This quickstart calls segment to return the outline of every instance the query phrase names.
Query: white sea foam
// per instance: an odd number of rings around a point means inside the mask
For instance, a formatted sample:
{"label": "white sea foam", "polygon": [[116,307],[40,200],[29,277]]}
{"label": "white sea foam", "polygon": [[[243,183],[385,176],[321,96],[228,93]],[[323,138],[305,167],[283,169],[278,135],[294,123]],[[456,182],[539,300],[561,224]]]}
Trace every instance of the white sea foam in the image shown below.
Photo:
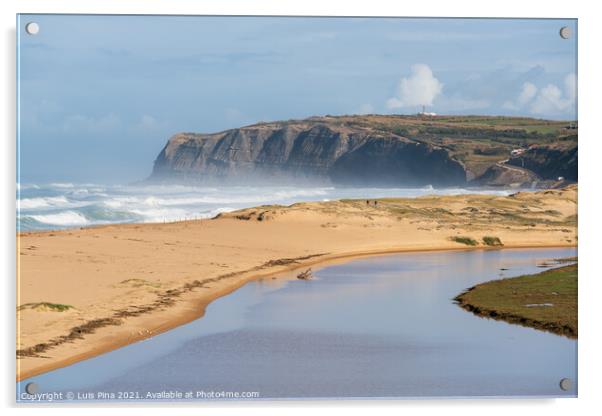
{"label": "white sea foam", "polygon": [[178,185],[172,186],[142,186],[57,183],[43,185],[21,184],[18,195],[21,199],[18,203],[20,210],[19,224],[27,230],[126,222],[168,222],[188,219],[212,217],[220,213],[253,206],[275,204],[287,205],[304,201],[327,201],[350,198],[365,199],[388,197],[410,197],[426,195],[442,195],[470,193],[504,195],[511,192],[506,190],[493,190],[457,188],[437,189],[430,186],[414,188],[292,187],[200,187]]}
{"label": "white sea foam", "polygon": [[122,202],[115,199],[109,199],[111,200],[103,201],[102,204],[109,208],[113,208],[114,209],[119,208],[123,206],[123,204]]}
{"label": "white sea foam", "polygon": [[175,220],[185,219],[189,213],[185,210],[181,209],[157,208],[153,208],[149,209],[133,209],[128,211],[142,217],[144,217],[144,221],[147,222],[176,221]]}
{"label": "white sea foam", "polygon": [[66,197],[62,196],[56,197],[43,197],[25,198],[18,201],[18,205],[20,209],[34,209],[50,207],[62,207],[70,205],[70,201]]}
{"label": "white sea foam", "polygon": [[142,222],[167,222],[187,220],[197,219],[212,218],[220,213],[233,211],[238,208],[226,206],[208,210],[204,209],[192,210],[188,210],[181,208],[156,208],[134,209],[127,211],[129,212],[143,218]]}
{"label": "white sea foam", "polygon": [[42,215],[31,215],[30,217],[39,222],[47,224],[62,226],[81,225],[85,225],[89,223],[85,216],[77,212],[73,211],[65,211],[57,213]]}
{"label": "white sea foam", "polygon": [[117,208],[130,206],[149,207],[197,205],[208,204],[214,205],[219,204],[238,204],[261,203],[267,200],[281,200],[285,197],[271,197],[268,195],[229,195],[220,197],[212,196],[202,196],[198,197],[192,196],[176,196],[169,198],[155,196],[139,197],[118,197],[103,201],[103,204],[111,208]]}

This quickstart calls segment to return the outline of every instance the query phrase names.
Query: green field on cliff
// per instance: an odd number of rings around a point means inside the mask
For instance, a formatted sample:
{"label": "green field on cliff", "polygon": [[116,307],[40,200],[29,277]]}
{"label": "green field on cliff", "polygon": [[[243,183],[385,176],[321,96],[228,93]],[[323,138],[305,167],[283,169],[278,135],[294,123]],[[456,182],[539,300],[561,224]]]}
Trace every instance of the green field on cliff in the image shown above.
{"label": "green field on cliff", "polygon": [[324,117],[351,126],[361,126],[379,131],[393,133],[419,141],[429,143],[447,149],[454,158],[463,162],[475,176],[481,175],[488,167],[509,156],[512,149],[525,148],[531,145],[554,145],[562,147],[574,146],[577,142],[577,130],[575,121],[566,121],[548,120],[520,117],[490,116],[437,116],[433,117],[368,115],[358,116]]}

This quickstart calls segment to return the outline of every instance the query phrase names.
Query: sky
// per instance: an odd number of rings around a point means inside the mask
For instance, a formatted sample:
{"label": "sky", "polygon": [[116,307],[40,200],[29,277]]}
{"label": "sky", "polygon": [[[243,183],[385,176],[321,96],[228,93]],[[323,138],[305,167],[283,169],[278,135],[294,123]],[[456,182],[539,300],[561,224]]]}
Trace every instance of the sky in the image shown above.
{"label": "sky", "polygon": [[[21,15],[18,20],[19,170],[21,183],[79,182],[98,183],[129,183],[147,178],[156,157],[172,134],[180,132],[210,133],[263,121],[296,119],[319,115],[368,114],[414,114],[426,105],[427,111],[443,114],[515,115],[564,120],[576,120],[577,49],[576,44],[577,20],[338,18],[36,15]],[[23,30],[28,22],[38,22],[40,31],[34,36]],[[571,39],[561,39],[559,29],[565,25],[573,30]]]}

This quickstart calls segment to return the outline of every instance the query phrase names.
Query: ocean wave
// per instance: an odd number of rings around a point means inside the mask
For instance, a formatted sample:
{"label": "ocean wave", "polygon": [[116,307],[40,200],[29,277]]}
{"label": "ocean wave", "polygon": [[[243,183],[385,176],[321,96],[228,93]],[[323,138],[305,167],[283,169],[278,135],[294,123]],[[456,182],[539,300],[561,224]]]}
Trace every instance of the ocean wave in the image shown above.
{"label": "ocean wave", "polygon": [[152,196],[130,196],[116,197],[103,201],[104,205],[111,208],[118,208],[130,206],[145,206],[150,207],[195,205],[208,204],[212,205],[229,204],[261,204],[267,201],[278,201],[289,200],[293,198],[323,196],[328,194],[327,189],[319,189],[317,190],[285,190],[269,192],[248,192],[246,195],[242,194],[229,194],[227,190],[217,195],[191,196],[190,195],[169,197],[169,198],[151,195]]}
{"label": "ocean wave", "polygon": [[25,198],[17,201],[18,207],[23,210],[44,208],[53,207],[62,207],[70,205],[71,203],[66,197],[62,196],[58,196],[56,197],[43,197]]}
{"label": "ocean wave", "polygon": [[341,199],[357,199],[395,197],[410,197],[428,195],[456,195],[465,193],[506,195],[511,192],[507,190],[469,189],[459,187],[440,189],[429,186],[418,188],[396,188],[314,187],[216,187],[115,185],[59,183],[38,185],[39,184],[19,184],[18,201],[18,228],[27,230],[51,229],[116,223],[153,222],[168,222],[194,219],[211,218],[221,213],[254,206],[275,204],[286,205],[302,201],[329,201]]}
{"label": "ocean wave", "polygon": [[133,209],[128,211],[133,213],[143,218],[145,222],[152,222],[171,221],[178,220],[186,218],[189,213],[185,210],[181,209],[158,208],[156,209]]}
{"label": "ocean wave", "polygon": [[30,215],[29,217],[41,223],[53,225],[63,226],[84,225],[89,224],[88,220],[85,216],[80,213],[73,211],[63,211],[63,212],[41,215]]}
{"label": "ocean wave", "polygon": [[230,212],[236,210],[237,208],[225,206],[209,210],[192,211],[179,208],[166,208],[144,209],[134,209],[127,212],[138,216],[141,221],[146,223],[159,222],[168,222],[188,220],[212,218],[221,213],[226,212]]}
{"label": "ocean wave", "polygon": [[145,197],[118,197],[109,199],[103,202],[104,205],[111,208],[134,207],[157,207],[166,206],[164,207],[209,204],[213,204],[254,203],[264,201],[266,198],[259,196],[242,196],[220,197],[204,196],[200,197],[188,196],[165,198],[154,196],[147,196]]}

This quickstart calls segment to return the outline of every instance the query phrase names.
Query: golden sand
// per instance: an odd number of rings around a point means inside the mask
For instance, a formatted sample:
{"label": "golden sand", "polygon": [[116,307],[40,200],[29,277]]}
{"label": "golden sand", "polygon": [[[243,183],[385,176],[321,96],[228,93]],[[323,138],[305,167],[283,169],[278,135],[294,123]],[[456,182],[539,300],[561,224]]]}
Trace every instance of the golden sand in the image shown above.
{"label": "golden sand", "polygon": [[[478,195],[444,196],[378,200],[377,204],[365,200],[301,203],[290,206],[264,206],[221,215],[214,219],[163,224],[129,224],[57,231],[25,233],[18,235],[17,379],[22,379],[73,363],[157,334],[202,316],[206,305],[251,280],[281,274],[285,271],[364,255],[410,251],[464,249],[488,249],[481,240],[485,236],[499,237],[506,247],[532,247],[575,246],[577,242],[577,186],[502,197]],[[455,235],[469,237],[479,242],[478,246],[470,247],[452,240]]]}

